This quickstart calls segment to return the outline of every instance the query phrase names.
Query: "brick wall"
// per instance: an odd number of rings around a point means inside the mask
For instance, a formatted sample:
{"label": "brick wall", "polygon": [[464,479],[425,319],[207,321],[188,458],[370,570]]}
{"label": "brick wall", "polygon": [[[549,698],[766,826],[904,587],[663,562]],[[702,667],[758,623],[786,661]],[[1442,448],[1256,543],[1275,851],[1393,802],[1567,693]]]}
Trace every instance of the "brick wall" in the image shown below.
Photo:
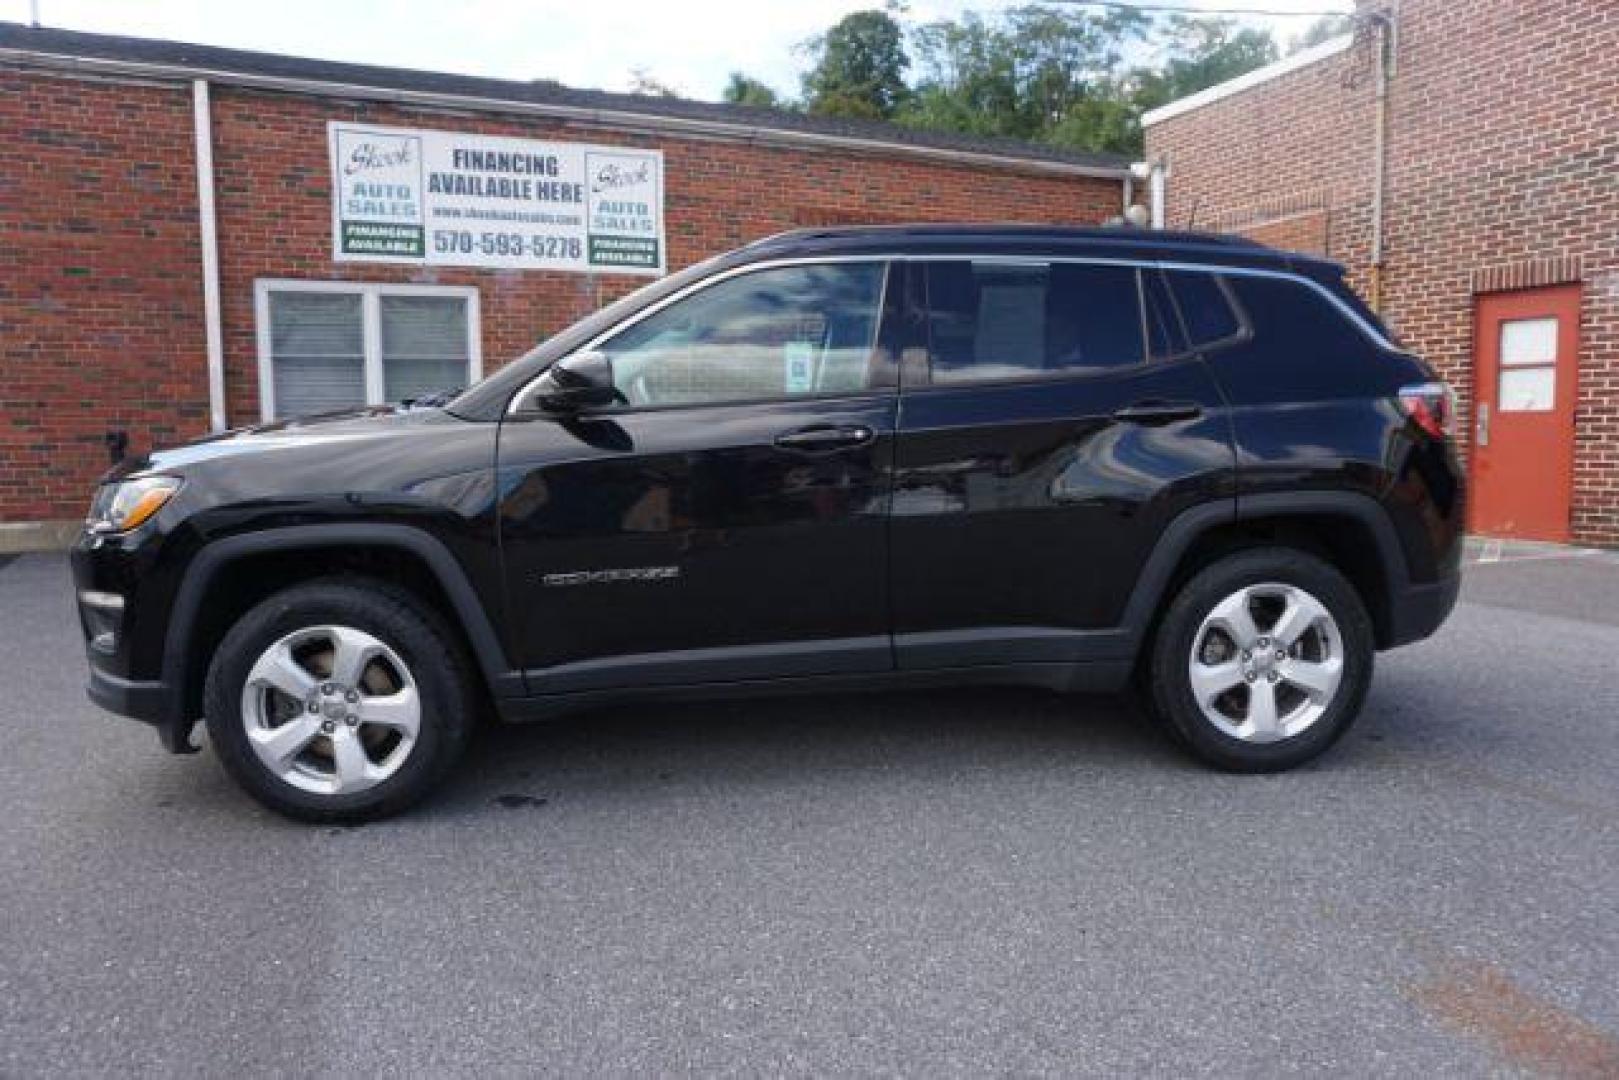
{"label": "brick wall", "polygon": [[88,506],[89,483],[108,466],[103,434],[110,429],[128,430],[143,444],[179,441],[207,429],[208,414],[190,102],[186,94],[168,89],[0,73],[0,306],[0,521],[80,517]]}
{"label": "brick wall", "polygon": [[[107,463],[101,435],[109,428],[127,429],[136,451],[204,433],[208,407],[189,86],[152,86],[0,72],[0,131],[20,133],[0,148],[0,353],[0,522],[73,517],[83,512],[91,485]],[[665,152],[668,259],[671,270],[760,237],[804,224],[925,220],[1096,223],[1120,210],[1120,182],[845,151],[796,149],[642,134],[584,124],[296,96],[215,85],[212,106],[228,411],[232,425],[256,422],[259,414],[253,282],[264,277],[470,285],[479,288],[483,355],[486,373],[598,306],[647,281],[642,277],[404,267],[332,262],[326,123],[332,120],[656,148]]]}
{"label": "brick wall", "polygon": [[[1441,370],[1462,397],[1464,420],[1471,417],[1473,311],[1478,292],[1570,280],[1584,283],[1576,417],[1574,535],[1578,541],[1619,544],[1619,5],[1609,0],[1399,0],[1399,56],[1391,94],[1385,221],[1385,314],[1397,335]],[[1353,280],[1363,286],[1369,247],[1373,86],[1364,55],[1353,49],[1148,127],[1147,152],[1170,157],[1168,221],[1180,225],[1195,211],[1199,225],[1229,228],[1286,246],[1299,239],[1310,206],[1324,219],[1325,252],[1350,266]]]}

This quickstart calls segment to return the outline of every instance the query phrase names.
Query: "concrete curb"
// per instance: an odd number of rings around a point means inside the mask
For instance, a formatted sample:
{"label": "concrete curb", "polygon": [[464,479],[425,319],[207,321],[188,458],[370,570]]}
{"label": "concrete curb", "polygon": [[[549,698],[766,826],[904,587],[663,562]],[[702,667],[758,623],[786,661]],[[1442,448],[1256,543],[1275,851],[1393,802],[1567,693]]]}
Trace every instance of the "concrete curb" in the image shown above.
{"label": "concrete curb", "polygon": [[71,546],[82,527],[82,522],[75,520],[11,523],[0,523],[0,554],[64,550]]}
{"label": "concrete curb", "polygon": [[1619,554],[1615,549],[1561,544],[1541,541],[1500,539],[1471,535],[1466,538],[1466,563],[1471,564],[1485,564],[1571,558],[1597,557],[1605,560]]}

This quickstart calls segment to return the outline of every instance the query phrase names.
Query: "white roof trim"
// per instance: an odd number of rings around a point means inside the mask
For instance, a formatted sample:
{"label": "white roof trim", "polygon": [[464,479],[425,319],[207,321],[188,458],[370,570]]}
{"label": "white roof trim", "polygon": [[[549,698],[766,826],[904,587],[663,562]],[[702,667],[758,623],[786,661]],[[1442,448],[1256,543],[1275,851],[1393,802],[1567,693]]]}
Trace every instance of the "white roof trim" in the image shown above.
{"label": "white roof trim", "polygon": [[1144,128],[1231,96],[1347,50],[1352,45],[1354,37],[1351,33],[1319,43],[1284,59],[1143,113],[1141,123]]}

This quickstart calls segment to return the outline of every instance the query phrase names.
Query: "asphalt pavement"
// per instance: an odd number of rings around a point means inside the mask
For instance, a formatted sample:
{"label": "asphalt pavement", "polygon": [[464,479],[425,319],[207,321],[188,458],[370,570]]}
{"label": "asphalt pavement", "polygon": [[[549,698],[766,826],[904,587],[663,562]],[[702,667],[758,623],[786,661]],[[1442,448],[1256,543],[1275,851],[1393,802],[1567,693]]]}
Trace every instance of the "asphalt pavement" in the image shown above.
{"label": "asphalt pavement", "polygon": [[1436,639],[1383,656],[1362,721],[1327,758],[1286,776],[1235,778],[1190,764],[1120,702],[994,690],[622,708],[485,734],[455,780],[425,809],[356,830],[297,826],[256,808],[230,784],[211,755],[167,756],[150,731],[89,705],[63,558],[31,554],[0,567],[0,1074],[999,1074],[1354,1075],[1619,1074],[1619,555],[1528,550],[1470,567],[1462,606]]}

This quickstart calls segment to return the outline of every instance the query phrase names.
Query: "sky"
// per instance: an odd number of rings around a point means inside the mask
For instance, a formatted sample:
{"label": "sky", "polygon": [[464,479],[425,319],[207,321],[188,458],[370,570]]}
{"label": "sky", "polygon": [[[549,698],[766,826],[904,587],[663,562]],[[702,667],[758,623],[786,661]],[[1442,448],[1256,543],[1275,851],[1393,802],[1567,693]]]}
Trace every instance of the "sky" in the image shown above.
{"label": "sky", "polygon": [[[640,69],[685,96],[717,100],[730,72],[740,69],[787,93],[794,94],[805,62],[797,45],[852,11],[879,6],[879,0],[188,0],[35,0],[43,26],[158,38],[327,59],[512,79],[550,78],[575,87],[627,91]],[[1348,11],[1352,0],[1169,0],[1190,8],[1249,7],[1283,12]],[[910,17],[920,22],[973,10],[989,14],[1014,0],[907,0]],[[1283,45],[1314,21],[1308,16],[1245,17],[1246,21],[1268,27]],[[0,21],[29,21],[31,0],[0,0]]]}

